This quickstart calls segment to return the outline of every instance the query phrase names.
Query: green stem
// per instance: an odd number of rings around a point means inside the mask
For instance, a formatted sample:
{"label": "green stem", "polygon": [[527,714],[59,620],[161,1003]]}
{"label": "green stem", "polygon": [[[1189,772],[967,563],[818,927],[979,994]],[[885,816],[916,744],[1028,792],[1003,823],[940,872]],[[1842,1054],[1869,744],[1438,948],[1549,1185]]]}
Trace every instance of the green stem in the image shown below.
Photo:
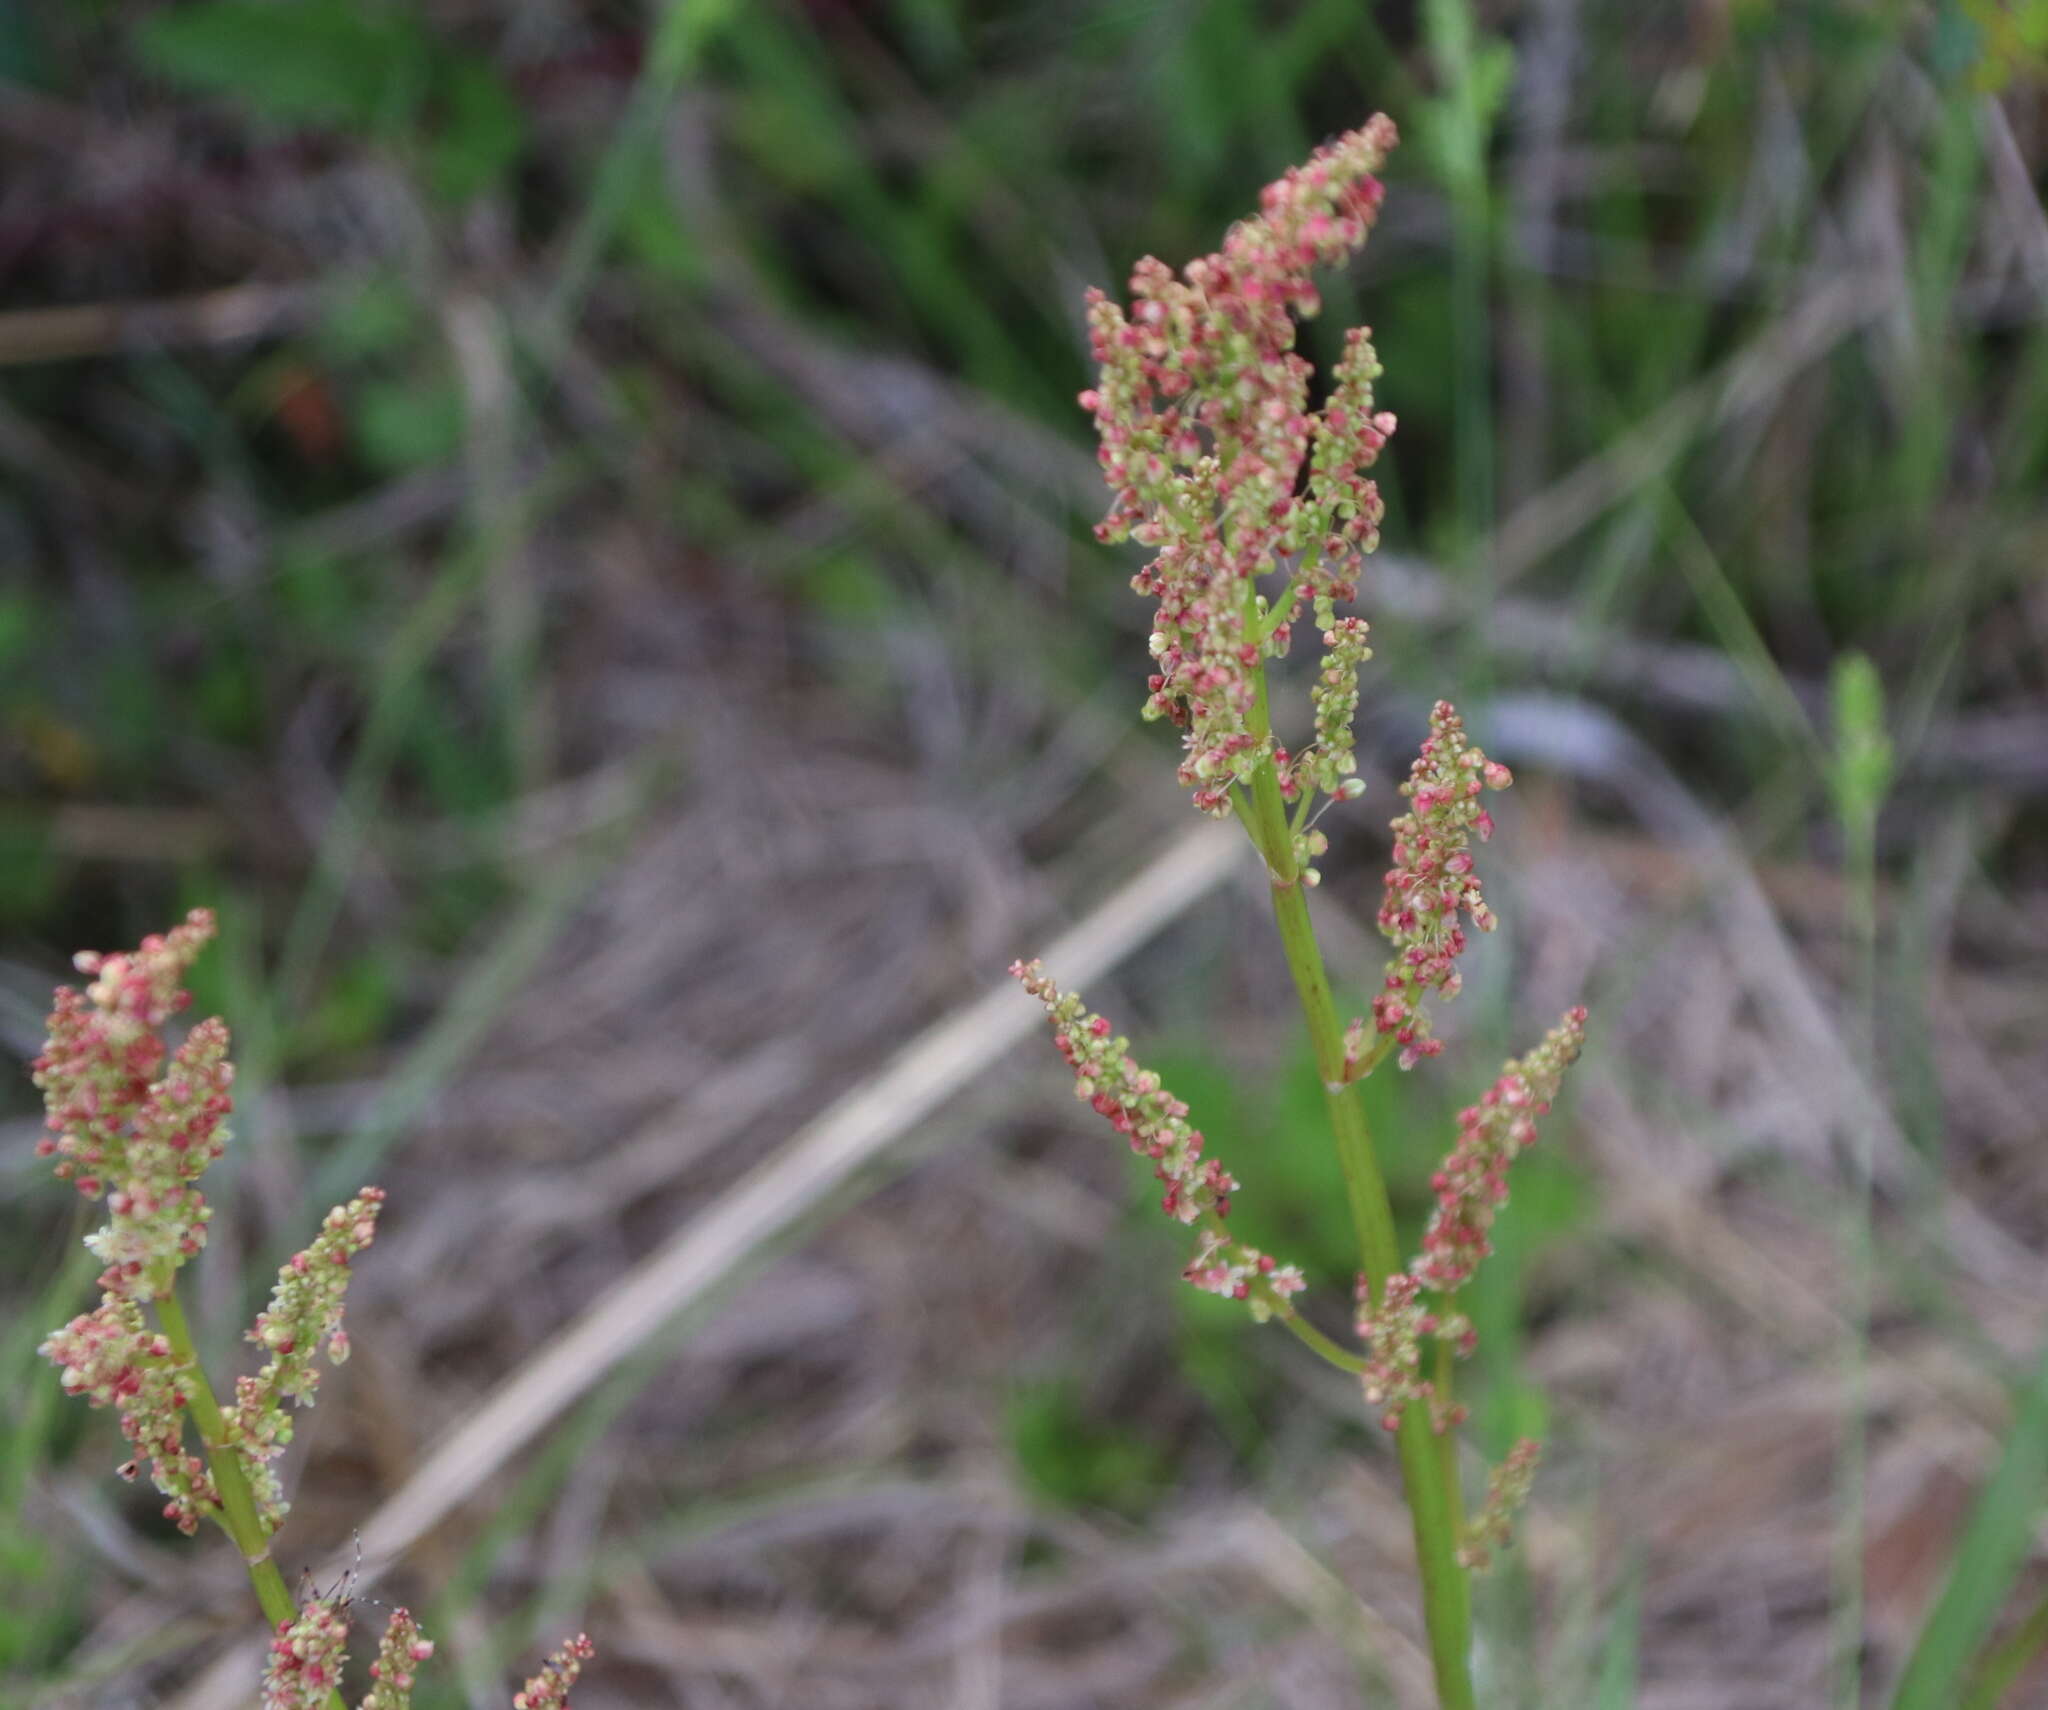
{"label": "green stem", "polygon": [[202,1446],[222,1506],[214,1517],[242,1554],[258,1599],[267,1618],[273,1622],[295,1618],[297,1611],[268,1550],[268,1535],[239,1461],[229,1446],[224,1416],[202,1367],[190,1328],[173,1289],[159,1296],[154,1305],[163,1331],[184,1371],[190,1411],[199,1430]]}
{"label": "green stem", "polygon": [[[1437,1436],[1438,1470],[1454,1552],[1464,1539],[1466,1527],[1466,1510],[1458,1467],[1457,1439],[1454,1431],[1447,1429]],[[1438,1340],[1435,1349],[1434,1385],[1439,1403],[1448,1413],[1454,1404],[1454,1354],[1448,1341]],[[1471,1618],[1471,1575],[1461,1570],[1458,1576],[1462,1622],[1469,1637]]]}
{"label": "green stem", "polygon": [[1286,614],[1291,608],[1300,576],[1299,571],[1284,587],[1263,613],[1257,616],[1254,638],[1261,645],[1272,638],[1286,618]]}
{"label": "green stem", "polygon": [[[1850,1149],[1850,1181],[1842,1220],[1845,1277],[1844,1418],[1837,1458],[1837,1530],[1835,1542],[1834,1679],[1836,1705],[1852,1710],[1863,1701],[1867,1448],[1869,1387],[1867,1351],[1874,1295],[1875,1263],[1873,1232],[1874,1137],[1868,1122],[1857,1125]],[[1844,814],[1846,901],[1857,943],[1856,1034],[1858,1060],[1868,1073],[1875,1070],[1875,809],[1866,815]]]}
{"label": "green stem", "polygon": [[[159,1323],[184,1373],[188,1407],[198,1428],[203,1451],[221,1504],[214,1517],[240,1552],[260,1607],[272,1626],[295,1620],[299,1612],[269,1551],[269,1536],[240,1463],[229,1443],[225,1418],[203,1369],[189,1325],[173,1288],[167,1288],[154,1302]],[[329,1693],[329,1710],[346,1710],[339,1691]]]}
{"label": "green stem", "polygon": [[1997,1710],[2008,1690],[2032,1661],[2048,1644],[2048,1600],[2036,1607],[2007,1640],[1986,1655],[1978,1666],[1967,1690],[1962,1710]]}
{"label": "green stem", "polygon": [[[1285,1297],[1273,1294],[1267,1297],[1275,1318],[1282,1323],[1306,1346],[1331,1365],[1351,1375],[1363,1375],[1368,1363],[1360,1356],[1350,1353],[1300,1316],[1286,1301]],[[1213,1208],[1202,1214],[1201,1221],[1204,1228],[1223,1241],[1234,1240],[1222,1217]]]}
{"label": "green stem", "polygon": [[1351,1375],[1362,1376],[1369,1364],[1363,1357],[1350,1353],[1337,1344],[1293,1310],[1283,1310],[1276,1315],[1297,1338],[1329,1364]]}
{"label": "green stem", "polygon": [[1253,612],[1253,635],[1262,648],[1288,619],[1298,589],[1312,573],[1320,557],[1322,546],[1318,543],[1303,551],[1297,567],[1280,592],[1268,605],[1264,613]]}
{"label": "green stem", "polygon": [[[1252,780],[1253,838],[1268,862],[1276,922],[1307,1024],[1372,1300],[1380,1299],[1387,1276],[1400,1269],[1399,1246],[1387,1190],[1376,1159],[1362,1103],[1345,1077],[1342,1028],[1294,863],[1277,773],[1269,759],[1261,763]],[[1440,1710],[1477,1710],[1469,1669],[1470,1634],[1466,1575],[1456,1558],[1458,1536],[1444,1478],[1444,1464],[1427,1407],[1406,1408],[1396,1435],[1404,1489],[1409,1507]],[[1265,672],[1259,671],[1251,723],[1252,732],[1263,739],[1271,733]]]}
{"label": "green stem", "polygon": [[1316,795],[1314,786],[1304,782],[1298,791],[1298,801],[1288,822],[1290,838],[1300,836],[1307,828]]}
{"label": "green stem", "polygon": [[1239,821],[1243,825],[1262,859],[1269,859],[1260,840],[1260,832],[1255,820],[1253,807],[1240,785],[1232,784],[1229,790],[1229,797]]}

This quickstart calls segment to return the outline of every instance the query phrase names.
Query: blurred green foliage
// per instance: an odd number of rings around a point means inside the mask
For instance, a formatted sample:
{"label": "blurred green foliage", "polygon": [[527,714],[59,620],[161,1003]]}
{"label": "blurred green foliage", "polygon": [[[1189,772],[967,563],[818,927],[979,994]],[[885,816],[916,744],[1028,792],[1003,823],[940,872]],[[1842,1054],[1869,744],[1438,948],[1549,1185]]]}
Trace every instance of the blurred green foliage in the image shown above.
{"label": "blurred green foliage", "polygon": [[1004,1418],[1011,1454],[1028,1487],[1049,1502],[1067,1508],[1105,1510],[1130,1518],[1141,1517],[1171,1489],[1172,1465],[1165,1450],[1132,1427],[1119,1423],[1088,1404],[1078,1386],[1069,1380],[1054,1379],[1016,1386],[1010,1395]]}
{"label": "blurred green foliage", "polygon": [[260,0],[200,0],[146,15],[132,38],[137,59],[148,71],[187,91],[223,100],[258,121],[285,127],[330,128],[370,139],[418,144],[424,181],[448,202],[462,202],[498,186],[518,158],[526,140],[518,100],[490,59],[449,48],[415,7],[354,0],[297,0],[285,7]]}

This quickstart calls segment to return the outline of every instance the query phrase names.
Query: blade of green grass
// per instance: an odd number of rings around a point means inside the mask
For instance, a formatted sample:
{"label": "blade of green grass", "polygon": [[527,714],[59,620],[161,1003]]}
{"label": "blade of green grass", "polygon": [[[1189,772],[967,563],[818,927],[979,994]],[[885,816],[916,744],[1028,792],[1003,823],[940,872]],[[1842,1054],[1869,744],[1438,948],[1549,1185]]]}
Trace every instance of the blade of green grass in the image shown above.
{"label": "blade of green grass", "polygon": [[[756,165],[801,182],[806,202],[831,208],[844,226],[843,249],[819,252],[871,270],[897,303],[884,306],[887,313],[906,309],[957,354],[960,370],[973,383],[1004,398],[1067,402],[1048,374],[1026,360],[1016,326],[994,297],[994,286],[962,288],[970,274],[970,240],[928,196],[925,169],[902,189],[885,177],[861,112],[844,86],[848,69],[814,33],[796,27],[774,6],[756,8],[747,29],[732,32],[727,43],[746,86],[745,110],[753,115],[750,137]],[[777,265],[779,246],[765,246],[748,231],[743,234],[764,277],[783,280],[785,294],[816,298],[786,267]]]}
{"label": "blade of green grass", "polygon": [[603,150],[580,214],[569,235],[540,319],[538,341],[544,345],[573,321],[604,254],[627,211],[681,86],[694,75],[707,45],[719,33],[733,7],[728,0],[672,0],[661,13],[641,69],[628,96],[626,109]]}
{"label": "blade of green grass", "polygon": [[[1876,1268],[1872,1222],[1875,1136],[1868,1120],[1856,1124],[1850,1151],[1851,1178],[1840,1216],[1845,1273],[1844,1418],[1838,1455],[1834,1625],[1836,1702],[1845,1710],[1857,1710],[1863,1699],[1867,1457],[1868,1353]],[[1856,947],[1854,1053],[1858,1066],[1875,1080],[1878,929],[1876,906],[1876,830],[1878,814],[1892,783],[1892,751],[1886,731],[1883,686],[1868,656],[1851,652],[1837,659],[1833,675],[1833,747],[1829,767],[1830,791],[1844,840],[1845,921]]]}
{"label": "blade of green grass", "polygon": [[1927,1618],[1891,1702],[1891,1710],[1948,1710],[1955,1705],[1966,1669],[1983,1644],[2028,1556],[2048,1491],[2048,1347],[2021,1401],[1996,1469],[1979,1496],[1943,1586]]}
{"label": "blade of green grass", "polygon": [[1623,1570],[1621,1595],[1612,1616],[1596,1689],[1595,1710],[1633,1710],[1637,1699],[1638,1665],[1641,1625],[1641,1561],[1638,1555]]}
{"label": "blade of green grass", "polygon": [[[68,1220],[70,1231],[65,1262],[0,1337],[0,1391],[16,1400],[0,1416],[0,1514],[20,1517],[26,1492],[52,1460],[53,1439],[60,1428],[62,1390],[37,1353],[42,1339],[86,1303],[98,1262],[81,1242],[87,1221],[80,1201]],[[0,1593],[7,1601],[0,1618],[0,1674],[61,1660],[68,1640],[85,1621],[92,1579],[89,1555],[66,1554],[59,1540],[21,1525],[12,1530],[0,1523]],[[94,1451],[110,1464],[113,1433],[97,1428]]]}
{"label": "blade of green grass", "polygon": [[[1423,8],[1425,35],[1441,91],[1426,108],[1425,146],[1450,202],[1452,218],[1451,288],[1456,336],[1453,346],[1453,448],[1461,546],[1489,541],[1494,521],[1494,420],[1492,398],[1491,233],[1493,220],[1487,152],[1495,115],[1511,74],[1512,50],[1502,38],[1480,41],[1466,0],[1427,0]],[[1483,557],[1475,567],[1482,603],[1492,594],[1490,560]]]}
{"label": "blade of green grass", "polygon": [[8,1395],[19,1399],[5,1414],[0,1437],[0,1508],[18,1513],[23,1494],[47,1444],[60,1392],[55,1382],[41,1382],[39,1346],[47,1334],[65,1322],[87,1299],[87,1286],[99,1263],[81,1242],[87,1219],[74,1212],[65,1262],[29,1308],[21,1313],[0,1339],[0,1378]]}
{"label": "blade of green grass", "polygon": [[2048,1645],[2048,1601],[2044,1601],[2023,1621],[2010,1638],[1987,1653],[1975,1673],[1961,1710],[1998,1710],[2007,1692],[2028,1666]]}

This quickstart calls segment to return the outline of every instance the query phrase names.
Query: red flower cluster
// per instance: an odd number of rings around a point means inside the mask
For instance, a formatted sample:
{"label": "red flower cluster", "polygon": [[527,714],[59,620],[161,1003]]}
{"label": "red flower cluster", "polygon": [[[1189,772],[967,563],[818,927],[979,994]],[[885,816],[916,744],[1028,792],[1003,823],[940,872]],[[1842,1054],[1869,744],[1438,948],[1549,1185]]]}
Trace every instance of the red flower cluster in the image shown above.
{"label": "red flower cluster", "polygon": [[[47,1042],[33,1067],[49,1116],[40,1155],[56,1158],[55,1173],[107,1206],[108,1223],[85,1240],[104,1264],[101,1305],[47,1338],[40,1351],[60,1366],[65,1389],[116,1409],[137,1456],[121,1469],[130,1478],[146,1456],[170,1518],[188,1534],[220,1501],[203,1458],[184,1452],[185,1387],[169,1341],[146,1328],[139,1306],[169,1294],[178,1269],[203,1248],[210,1209],[195,1183],[225,1149],[234,1075],[225,1023],[213,1018],[195,1025],[174,1054],[158,1032],[190,999],[179,983],[216,928],[210,911],[194,910],[179,928],[146,938],[133,953],[81,952],[74,964],[93,979],[83,992],[67,987],[56,991]],[[350,1258],[370,1241],[382,1190],[371,1187],[329,1215],[320,1238],[284,1266],[273,1302],[250,1335],[271,1357],[259,1376],[239,1379],[227,1445],[240,1456],[266,1524],[275,1527],[286,1506],[270,1463],[292,1438],[283,1402],[308,1403],[317,1380],[312,1353],[323,1339],[337,1364],[348,1352],[341,1307]]]}
{"label": "red flower cluster", "polygon": [[106,1198],[111,1221],[87,1242],[107,1266],[99,1285],[109,1293],[146,1302],[167,1286],[175,1270],[203,1247],[209,1211],[194,1182],[224,1149],[232,1079],[226,1027],[215,1019],[194,1028],[164,1073],[166,1049],[157,1030],[190,1000],[179,981],[215,930],[211,912],[196,909],[170,934],[148,936],[134,953],[80,952],[74,965],[95,977],[83,993],[67,986],[56,991],[45,1048],[32,1064],[33,1080],[44,1093],[49,1133],[38,1143],[38,1155],[56,1158],[55,1172],[90,1198]]}
{"label": "red flower cluster", "polygon": [[[1363,245],[1381,204],[1378,170],[1397,137],[1383,115],[1330,144],[1263,192],[1259,211],[1181,273],[1148,256],[1132,270],[1128,310],[1098,291],[1089,293],[1088,323],[1099,382],[1079,398],[1095,419],[1103,477],[1115,497],[1096,533],[1106,543],[1132,538],[1153,554],[1133,586],[1156,602],[1145,718],[1171,720],[1184,734],[1180,777],[1200,810],[1221,815],[1258,798],[1255,838],[1272,871],[1291,963],[1314,1025],[1326,1025],[1320,959],[1300,922],[1300,888],[1315,886],[1324,848],[1314,797],[1350,802],[1364,791],[1354,756],[1359,667],[1371,657],[1366,623],[1336,608],[1356,596],[1364,554],[1376,547],[1383,506],[1369,473],[1396,424],[1373,399],[1380,368],[1367,328],[1350,331],[1321,410],[1309,407],[1311,367],[1296,351],[1296,322],[1320,310],[1312,270],[1342,261]],[[1420,1404],[1439,1433],[1463,1418],[1433,1361],[1472,1352],[1474,1328],[1449,1300],[1486,1256],[1510,1161],[1528,1145],[1584,1035],[1585,1011],[1576,1010],[1460,1119],[1458,1140],[1434,1179],[1438,1202],[1417,1258],[1375,1284],[1360,1278],[1356,1326],[1364,1395],[1390,1430]],[[1393,949],[1379,996],[1343,1033],[1341,1069],[1318,1038],[1333,1100],[1393,1053],[1404,1070],[1440,1051],[1425,1001],[1456,996],[1468,931],[1494,928],[1470,848],[1493,830],[1481,798],[1513,778],[1467,739],[1455,708],[1440,701],[1407,782],[1378,920]],[[1284,1313],[1301,1273],[1233,1240],[1222,1224],[1236,1181],[1210,1158],[1182,1103],[1127,1055],[1127,1042],[1030,962],[1010,970],[1045,1006],[1079,1094],[1155,1165],[1166,1213],[1202,1231],[1185,1280],[1247,1301],[1258,1318]],[[1324,652],[1311,692],[1314,734],[1297,753],[1276,739],[1264,672],[1311,610]],[[1505,1460],[1460,1549],[1467,1566],[1484,1567],[1530,1485],[1537,1449],[1522,1443]],[[1294,811],[1273,822],[1273,785]],[[1286,573],[1285,585],[1269,593],[1260,578]]]}
{"label": "red flower cluster", "polygon": [[1396,1271],[1386,1278],[1376,1303],[1364,1276],[1357,1281],[1355,1330],[1364,1348],[1367,1365],[1360,1378],[1367,1406],[1381,1410],[1381,1423],[1389,1432],[1398,1430],[1408,1405],[1428,1405],[1434,1427],[1440,1434],[1465,1418],[1463,1406],[1443,1406],[1433,1382],[1421,1375],[1424,1350],[1429,1339],[1446,1338],[1468,1354],[1475,1338],[1472,1326],[1461,1314],[1440,1312],[1421,1298],[1421,1284],[1413,1274]]}
{"label": "red flower cluster", "polygon": [[[234,1459],[212,1463],[185,1450],[185,1413],[205,1380],[143,1316],[148,1301],[173,1334],[174,1272],[203,1246],[207,1207],[193,1183],[222,1152],[233,1077],[227,1028],[216,1018],[196,1025],[170,1061],[158,1030],[190,1000],[178,983],[215,928],[210,912],[197,909],[171,934],[150,936],[133,954],[80,953],[75,965],[95,978],[84,992],[60,988],[33,1078],[44,1092],[51,1134],[38,1147],[88,1198],[105,1198],[111,1221],[86,1241],[106,1263],[100,1305],[47,1337],[38,1351],[58,1366],[63,1390],[117,1411],[135,1454],[119,1471],[132,1480],[147,1456],[168,1517],[190,1535],[203,1515],[222,1515],[214,1468],[246,1473],[267,1538],[286,1506],[271,1464],[292,1437],[284,1403],[310,1404],[319,1379],[315,1356],[322,1344],[335,1364],[348,1357],[343,1301],[353,1257],[372,1242],[384,1192],[371,1186],[329,1213],[315,1242],[285,1263],[269,1305],[247,1336],[269,1356],[258,1374],[239,1378],[221,1449]],[[348,1599],[328,1596],[278,1624],[264,1673],[262,1710],[325,1710],[340,1685],[349,1630]],[[392,1614],[361,1710],[408,1710],[416,1665],[434,1652],[408,1611]],[[516,1710],[566,1710],[568,1689],[594,1648],[578,1634],[514,1700]]]}
{"label": "red flower cluster", "polygon": [[1449,702],[1438,701],[1431,715],[1431,731],[1400,790],[1412,809],[1393,822],[1393,865],[1386,875],[1378,924],[1397,952],[1387,965],[1384,992],[1372,1002],[1374,1025],[1399,1045],[1401,1068],[1441,1051],[1421,1002],[1429,990],[1453,998],[1463,983],[1455,962],[1467,944],[1461,913],[1478,931],[1491,931],[1497,922],[1486,903],[1469,847],[1473,835],[1485,842],[1494,824],[1479,800],[1482,789],[1505,789],[1513,780],[1507,768],[1490,760],[1465,737],[1461,719]]}
{"label": "red flower cluster", "polygon": [[[1079,401],[1094,414],[1104,478],[1116,497],[1096,534],[1105,542],[1132,538],[1157,552],[1133,586],[1158,602],[1146,717],[1166,717],[1187,731],[1181,777],[1205,812],[1227,812],[1230,791],[1275,750],[1250,728],[1260,661],[1286,651],[1291,624],[1310,601],[1355,598],[1361,556],[1375,547],[1382,505],[1367,471],[1396,425],[1392,415],[1373,409],[1372,382],[1380,371],[1366,328],[1352,331],[1323,411],[1308,408],[1310,365],[1295,352],[1295,320],[1321,308],[1311,271],[1343,260],[1363,245],[1383,191],[1375,173],[1398,138],[1391,120],[1379,115],[1264,190],[1259,214],[1231,229],[1220,252],[1191,262],[1181,275],[1149,256],[1132,271],[1130,315],[1099,290],[1089,294],[1091,345],[1101,378]],[[1269,610],[1256,581],[1292,554],[1301,562],[1279,611]]]}
{"label": "red flower cluster", "polygon": [[324,1710],[330,1694],[339,1689],[345,1662],[350,1623],[345,1607],[323,1598],[310,1601],[295,1619],[281,1621],[272,1640],[264,1674],[261,1710]]}
{"label": "red flower cluster", "polygon": [[361,1710],[408,1710],[417,1666],[433,1656],[434,1642],[425,1638],[408,1610],[402,1607],[392,1612],[379,1648],[379,1656],[370,1669],[374,1684],[362,1701]]}
{"label": "red flower cluster", "polygon": [[[326,1710],[341,1682],[351,1622],[347,1597],[314,1599],[294,1618],[279,1622],[264,1674],[261,1710]],[[358,1710],[409,1710],[417,1666],[434,1655],[435,1643],[425,1638],[408,1609],[392,1611],[370,1672],[373,1682]],[[513,1699],[514,1710],[569,1710],[569,1690],[596,1649],[587,1636],[580,1633],[563,1644]]]}
{"label": "red flower cluster", "polygon": [[[260,1710],[325,1710],[338,1692],[346,1659],[351,1620],[346,1596],[312,1599],[294,1618],[279,1622],[266,1665]],[[373,1683],[358,1710],[409,1710],[417,1665],[431,1657],[435,1648],[406,1608],[393,1609],[370,1671]]]}
{"label": "red flower cluster", "polygon": [[579,1634],[549,1656],[541,1673],[529,1679],[523,1690],[513,1697],[513,1710],[568,1710],[570,1690],[580,1673],[582,1664],[594,1656],[595,1648],[587,1636]]}
{"label": "red flower cluster", "polygon": [[118,1469],[123,1479],[134,1480],[145,1457],[150,1461],[153,1483],[168,1499],[162,1513],[187,1535],[195,1533],[200,1517],[219,1508],[219,1498],[203,1458],[185,1451],[183,1421],[187,1398],[170,1342],[145,1325],[140,1307],[131,1299],[108,1293],[94,1312],[79,1315],[40,1344],[39,1353],[57,1365],[65,1393],[83,1396],[94,1407],[113,1406],[119,1414],[122,1432],[137,1454]]}
{"label": "red flower cluster", "polygon": [[1419,1280],[1429,1288],[1446,1293],[1461,1288],[1491,1249],[1489,1234],[1497,1208],[1507,1200],[1507,1165],[1536,1140],[1536,1119],[1548,1113],[1566,1068],[1578,1057],[1584,1041],[1587,1010],[1577,1006],[1524,1058],[1509,1062],[1480,1102],[1460,1112],[1458,1140],[1431,1181],[1438,1200],[1423,1237],[1423,1253],[1413,1264]]}

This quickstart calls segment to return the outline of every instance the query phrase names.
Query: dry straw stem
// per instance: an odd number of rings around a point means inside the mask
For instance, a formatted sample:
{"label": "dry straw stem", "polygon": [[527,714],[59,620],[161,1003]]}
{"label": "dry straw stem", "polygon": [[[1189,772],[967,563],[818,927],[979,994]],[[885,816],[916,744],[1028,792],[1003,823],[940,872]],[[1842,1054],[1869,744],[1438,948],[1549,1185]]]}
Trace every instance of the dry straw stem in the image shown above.
{"label": "dry straw stem", "polygon": [[[1039,1014],[1007,981],[925,1030],[877,1075],[853,1088],[620,1280],[460,1424],[360,1528],[361,1586],[367,1590],[408,1547],[499,1476],[506,1463],[627,1356],[645,1349],[671,1319],[704,1296],[760,1248],[824,1202],[852,1176],[1042,1025]],[[1097,979],[1249,860],[1247,846],[1232,827],[1206,823],[1171,846],[1045,951],[1077,981]],[[177,1699],[173,1710],[241,1710],[255,1650],[237,1645]],[[354,1547],[320,1572],[327,1578],[353,1565]]]}
{"label": "dry straw stem", "polygon": [[14,310],[0,315],[0,367],[163,349],[172,346],[238,344],[292,330],[312,320],[320,307],[321,295],[313,285],[251,282],[186,296],[159,300],[121,301]]}

